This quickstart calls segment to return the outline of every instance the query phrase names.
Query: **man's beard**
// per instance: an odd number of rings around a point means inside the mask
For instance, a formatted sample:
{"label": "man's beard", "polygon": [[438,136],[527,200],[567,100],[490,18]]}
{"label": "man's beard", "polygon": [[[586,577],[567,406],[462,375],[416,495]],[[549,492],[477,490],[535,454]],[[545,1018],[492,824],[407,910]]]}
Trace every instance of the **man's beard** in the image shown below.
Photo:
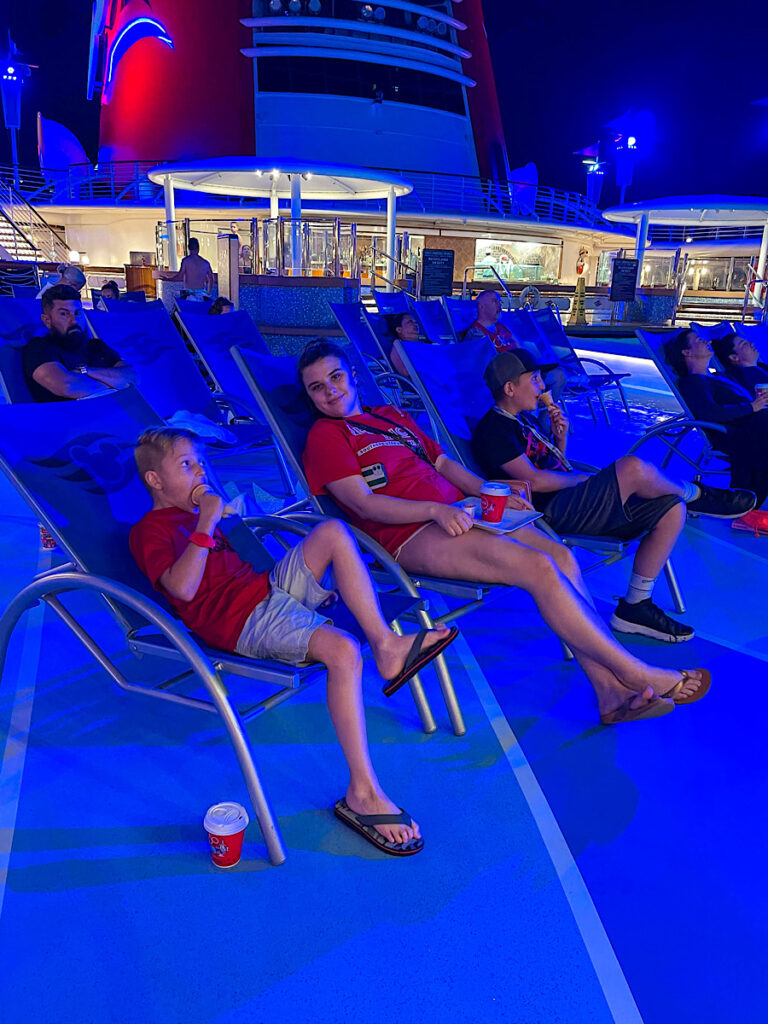
{"label": "man's beard", "polygon": [[59,345],[66,350],[71,351],[75,351],[81,347],[86,339],[85,333],[79,326],[75,326],[64,333],[52,327],[51,332]]}

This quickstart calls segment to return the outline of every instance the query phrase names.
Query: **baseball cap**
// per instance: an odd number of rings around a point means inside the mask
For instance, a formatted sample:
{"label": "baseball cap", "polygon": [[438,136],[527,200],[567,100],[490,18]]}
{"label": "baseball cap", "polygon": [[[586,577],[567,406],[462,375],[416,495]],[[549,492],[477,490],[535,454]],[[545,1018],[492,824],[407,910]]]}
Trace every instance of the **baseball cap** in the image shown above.
{"label": "baseball cap", "polygon": [[487,366],[484,372],[484,381],[493,394],[501,389],[507,381],[517,378],[525,373],[539,372],[546,373],[556,368],[557,363],[541,364],[528,350],[521,348],[506,350],[496,355]]}

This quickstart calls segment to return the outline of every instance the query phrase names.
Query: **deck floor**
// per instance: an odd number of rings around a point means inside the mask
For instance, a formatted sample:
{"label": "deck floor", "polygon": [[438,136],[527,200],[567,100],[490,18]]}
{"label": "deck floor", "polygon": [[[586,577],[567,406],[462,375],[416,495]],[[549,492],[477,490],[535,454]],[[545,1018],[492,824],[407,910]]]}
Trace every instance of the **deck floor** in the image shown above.
{"label": "deck floor", "polygon": [[[286,864],[271,869],[255,823],[249,827],[243,861],[229,873],[211,867],[200,822],[207,805],[221,799],[248,801],[234,756],[212,716],[120,693],[50,613],[35,608],[16,631],[0,692],[0,1019],[75,1024],[253,1024],[260,1021],[333,1022],[392,1016],[399,1024],[473,1022],[528,1024],[757,1020],[766,1001],[765,783],[761,707],[754,699],[768,679],[768,617],[762,609],[768,541],[731,531],[725,522],[691,520],[674,556],[697,637],[681,648],[629,641],[630,650],[664,665],[709,666],[715,681],[706,700],[661,719],[608,729],[597,726],[593,694],[578,668],[561,660],[559,647],[524,594],[511,593],[462,622],[462,636],[448,653],[469,730],[462,739],[452,736],[432,673],[424,676],[440,728],[432,737],[421,733],[407,692],[385,702],[370,666],[364,675],[373,758],[385,787],[420,821],[427,840],[423,854],[400,861],[379,853],[336,821],[330,809],[345,787],[344,765],[325,708],[323,686],[317,685],[248,727],[289,850]],[[573,455],[601,463],[621,454],[639,430],[671,407],[652,375],[636,375],[629,397],[637,415],[630,424],[610,398],[611,432],[577,411]],[[39,551],[35,520],[3,481],[1,606],[50,559]],[[603,614],[626,583],[627,562],[590,575],[591,588]],[[156,666],[124,656],[126,671],[152,674]],[[98,608],[85,606],[92,628],[109,628]],[[274,482],[263,466],[257,481],[268,493]],[[656,597],[670,607],[663,582]]]}

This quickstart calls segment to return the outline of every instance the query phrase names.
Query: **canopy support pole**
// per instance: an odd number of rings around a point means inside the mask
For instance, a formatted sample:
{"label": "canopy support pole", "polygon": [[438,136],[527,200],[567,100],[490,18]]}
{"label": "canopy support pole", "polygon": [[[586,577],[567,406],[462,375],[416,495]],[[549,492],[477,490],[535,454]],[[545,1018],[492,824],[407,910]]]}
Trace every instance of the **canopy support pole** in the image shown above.
{"label": "canopy support pole", "polygon": [[397,274],[397,264],[395,260],[396,238],[396,193],[394,187],[390,186],[388,190],[387,199],[386,218],[387,254],[389,261],[389,273],[386,285],[386,292],[395,292],[394,280]]}
{"label": "canopy support pole", "polygon": [[290,175],[291,189],[291,267],[293,276],[300,276],[302,272],[302,228],[301,211],[302,207],[301,198],[301,174],[294,173]]}
{"label": "canopy support pole", "polygon": [[[766,221],[763,231],[756,272],[757,280],[765,279],[766,265],[768,261],[768,221]],[[754,292],[756,301],[761,302],[763,297],[766,293],[766,289],[764,285],[756,283]]]}
{"label": "canopy support pole", "polygon": [[636,245],[636,257],[638,261],[637,277],[636,281],[638,288],[640,285],[645,251],[647,243],[649,226],[649,215],[643,212],[638,229]]}
{"label": "canopy support pole", "polygon": [[163,184],[165,208],[165,220],[168,248],[168,266],[171,271],[178,271],[179,265],[176,241],[176,228],[175,224],[176,218],[174,188],[171,175],[165,175]]}

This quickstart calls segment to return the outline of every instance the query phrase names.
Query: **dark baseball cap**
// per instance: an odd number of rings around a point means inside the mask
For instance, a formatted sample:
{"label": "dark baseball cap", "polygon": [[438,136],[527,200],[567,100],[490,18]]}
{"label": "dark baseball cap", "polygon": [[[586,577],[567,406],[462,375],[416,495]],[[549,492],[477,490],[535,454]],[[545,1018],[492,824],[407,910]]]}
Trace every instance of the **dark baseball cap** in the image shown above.
{"label": "dark baseball cap", "polygon": [[523,374],[537,372],[546,373],[556,368],[558,363],[542,364],[527,350],[523,348],[519,348],[512,350],[506,350],[496,355],[487,366],[484,372],[484,380],[492,393],[499,391],[510,380],[518,378]]}

